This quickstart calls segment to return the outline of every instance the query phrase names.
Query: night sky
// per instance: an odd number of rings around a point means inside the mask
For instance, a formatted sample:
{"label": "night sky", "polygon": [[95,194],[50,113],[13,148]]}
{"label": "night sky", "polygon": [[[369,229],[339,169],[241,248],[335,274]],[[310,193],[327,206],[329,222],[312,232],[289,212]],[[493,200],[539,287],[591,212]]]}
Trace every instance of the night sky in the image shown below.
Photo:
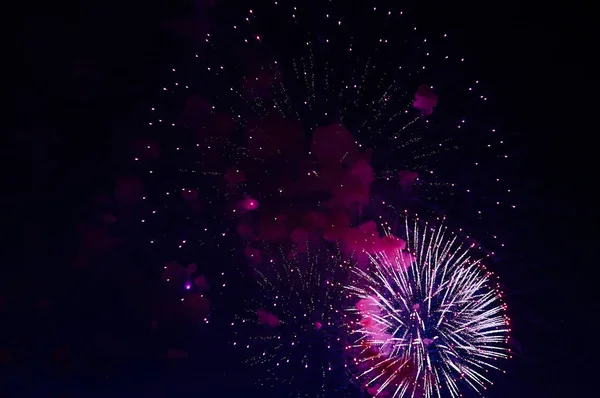
{"label": "night sky", "polygon": [[[12,28],[18,52],[15,73],[9,77],[15,121],[10,124],[6,154],[9,180],[7,212],[9,222],[0,288],[0,397],[202,397],[267,396],[255,388],[235,354],[220,339],[226,332],[212,329],[199,340],[188,330],[170,330],[158,338],[136,323],[142,319],[133,292],[116,294],[120,268],[127,260],[116,255],[106,273],[92,275],[72,267],[79,225],[93,196],[110,191],[122,167],[123,147],[128,131],[140,125],[168,68],[181,60],[181,43],[165,29],[173,18],[190,12],[185,2],[92,2],[53,5],[24,5],[19,21]],[[593,26],[569,2],[556,7],[546,3],[524,5],[520,2],[435,2],[408,5],[421,30],[449,32],[493,95],[495,121],[511,138],[511,150],[519,156],[511,177],[519,190],[519,208],[509,223],[513,245],[508,256],[514,260],[515,268],[502,274],[511,301],[514,336],[520,352],[507,366],[507,374],[497,377],[490,397],[591,397],[593,376],[594,312],[586,310],[593,294],[594,267],[593,246],[596,176],[592,174],[594,143],[594,76],[587,61]],[[101,325],[110,325],[114,345],[122,345],[123,357],[102,355],[103,346],[91,337]],[[159,353],[170,347],[170,338],[190,348],[191,358],[181,361],[161,359]],[[242,8],[236,2],[230,2],[232,13]],[[206,24],[219,26],[207,15]],[[218,262],[220,253],[216,249],[213,260]]]}

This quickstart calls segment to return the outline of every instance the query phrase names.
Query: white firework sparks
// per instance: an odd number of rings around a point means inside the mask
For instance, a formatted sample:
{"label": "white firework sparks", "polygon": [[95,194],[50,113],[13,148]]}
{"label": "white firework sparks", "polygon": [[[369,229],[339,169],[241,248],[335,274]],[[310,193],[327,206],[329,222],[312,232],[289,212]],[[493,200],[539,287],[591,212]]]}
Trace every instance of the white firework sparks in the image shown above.
{"label": "white firework sparks", "polygon": [[345,290],[342,282],[355,261],[351,259],[344,259],[339,247],[329,249],[312,247],[307,243],[288,251],[281,247],[264,250],[263,254],[271,258],[268,264],[253,269],[258,277],[259,290],[247,303],[244,313],[231,323],[235,337],[233,345],[241,349],[248,358],[247,363],[257,370],[256,380],[260,385],[277,389],[277,396],[318,397],[341,396],[349,380],[346,358],[343,354],[347,341],[343,339],[346,328],[345,320],[351,316],[344,310]]}
{"label": "white firework sparks", "polygon": [[372,394],[396,397],[440,397],[447,394],[457,398],[465,386],[480,394],[491,382],[487,374],[490,369],[499,370],[496,361],[511,356],[508,347],[509,320],[505,313],[506,307],[494,275],[485,268],[480,259],[474,259],[472,249],[444,227],[419,229],[416,223],[411,232],[407,221],[406,225],[407,249],[393,253],[376,253],[371,256],[371,269],[366,271],[355,269],[356,280],[346,288],[360,301],[353,311],[362,318],[355,324],[356,344],[352,346],[358,378]]}

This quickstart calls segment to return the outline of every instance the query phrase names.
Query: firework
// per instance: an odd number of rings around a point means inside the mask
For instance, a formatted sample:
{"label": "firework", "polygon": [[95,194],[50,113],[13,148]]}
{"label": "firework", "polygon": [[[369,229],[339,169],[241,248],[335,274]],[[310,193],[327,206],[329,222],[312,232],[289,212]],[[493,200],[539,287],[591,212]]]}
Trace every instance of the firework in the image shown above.
{"label": "firework", "polygon": [[[447,34],[428,35],[415,26],[408,10],[377,7],[364,1],[349,9],[347,2],[333,1],[322,4],[291,5],[285,2],[260,2],[234,10],[230,5],[214,8],[220,22],[202,35],[180,63],[172,65],[161,89],[160,100],[151,105],[148,123],[153,140],[136,143],[133,158],[147,185],[164,188],[148,194],[148,200],[154,202],[164,194],[181,195],[200,212],[232,216],[233,202],[256,200],[262,211],[253,220],[283,215],[291,220],[288,203],[304,202],[302,211],[358,207],[361,212],[371,204],[370,215],[382,216],[381,202],[422,214],[426,211],[464,217],[465,213],[478,218],[503,217],[502,209],[515,205],[508,197],[511,182],[498,173],[508,161],[501,137],[486,119],[487,95],[485,86],[472,76],[463,55],[456,53]],[[365,25],[379,28],[366,30]],[[335,200],[324,203],[329,196]]]}
{"label": "firework", "polygon": [[235,339],[233,345],[243,352],[248,364],[256,370],[256,378],[261,385],[281,389],[281,395],[331,396],[333,390],[339,395],[348,382],[347,365],[343,354],[346,343],[344,336],[346,324],[343,320],[350,315],[344,311],[344,304],[348,297],[341,282],[349,272],[351,261],[343,259],[339,250],[304,248],[300,251],[294,249],[287,253],[281,248],[270,256],[268,268],[262,271],[254,267],[259,289],[246,304],[245,312],[232,323]]}
{"label": "firework", "polygon": [[460,396],[464,388],[481,394],[491,382],[488,371],[500,369],[496,361],[510,356],[507,346],[510,328],[498,284],[480,260],[475,258],[473,249],[465,245],[444,227],[432,228],[427,225],[420,229],[415,221],[412,231],[407,221],[406,226],[407,248],[393,254],[377,253],[371,257],[371,268],[367,270],[354,269],[356,279],[346,288],[358,301],[352,312],[360,319],[354,325],[355,343],[347,348],[353,353],[356,376],[372,395],[399,397],[405,396],[422,397]]}
{"label": "firework", "polygon": [[[192,242],[221,244],[223,234],[232,235],[233,227],[256,240],[270,240],[275,234],[287,235],[297,227],[299,213],[322,212],[328,218],[335,218],[334,210],[348,214],[351,221],[389,216],[390,208],[457,216],[472,228],[471,218],[484,219],[487,227],[491,217],[504,217],[501,209],[513,207],[510,179],[498,174],[507,159],[503,139],[486,120],[487,95],[484,85],[474,78],[446,34],[427,35],[415,27],[408,12],[396,8],[384,9],[366,2],[350,10],[346,2],[334,1],[319,5],[295,5],[267,2],[239,11],[226,6],[214,9],[220,23],[202,35],[180,62],[171,66],[156,102],[149,107],[147,138],[133,141],[131,161],[147,192],[148,212],[139,215],[144,224],[159,217],[170,220],[168,235]],[[149,241],[160,244],[164,237],[154,235]],[[363,26],[376,26],[382,29],[365,30]],[[201,229],[188,228],[197,223]]]}
{"label": "firework", "polygon": [[[316,342],[335,341],[339,323],[328,324],[344,317],[337,310],[345,307],[344,295],[332,281],[343,282],[346,277],[329,274],[325,253],[311,249],[294,259],[278,252],[270,270],[261,269],[261,256],[268,262],[266,254],[255,249],[263,245],[299,243],[305,235],[316,235],[347,250],[364,250],[364,236],[373,233],[369,228],[351,228],[367,220],[387,217],[388,206],[405,210],[416,199],[418,211],[434,202],[455,216],[458,212],[433,199],[453,195],[451,202],[473,214],[488,213],[483,201],[494,208],[508,206],[509,201],[490,195],[490,184],[504,191],[511,188],[499,182],[497,162],[506,162],[502,138],[480,118],[487,99],[484,85],[470,76],[462,55],[454,53],[445,34],[426,37],[400,9],[385,10],[370,6],[353,17],[345,2],[331,2],[315,8],[270,2],[235,13],[224,5],[219,24],[204,35],[179,64],[170,65],[168,77],[160,88],[161,96],[149,107],[148,138],[134,142],[131,161],[147,192],[133,189],[146,205],[139,210],[139,223],[152,253],[164,253],[164,258],[213,267],[213,279],[225,288],[222,268],[233,262],[202,264],[199,248],[239,247],[238,236],[245,242],[244,254],[259,272],[260,288],[249,314],[234,322],[238,348],[246,347],[253,360],[268,376],[266,383],[308,379],[319,373],[321,391],[329,391],[329,372],[338,372],[334,353],[339,350]],[[486,183],[473,188],[470,178],[462,179],[462,172],[484,169],[480,174]],[[382,30],[365,31],[364,26],[382,26]]]}

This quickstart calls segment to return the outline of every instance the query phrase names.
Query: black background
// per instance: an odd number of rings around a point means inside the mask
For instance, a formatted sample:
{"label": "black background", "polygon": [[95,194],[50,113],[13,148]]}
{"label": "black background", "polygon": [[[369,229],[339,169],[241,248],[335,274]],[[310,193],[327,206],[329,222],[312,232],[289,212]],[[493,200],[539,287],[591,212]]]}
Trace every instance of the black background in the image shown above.
{"label": "black background", "polygon": [[[524,290],[519,318],[515,320],[522,350],[493,396],[530,397],[589,396],[593,375],[594,313],[586,310],[592,299],[596,256],[592,256],[597,181],[594,174],[595,128],[594,122],[595,80],[588,57],[593,56],[592,27],[586,11],[573,4],[510,2],[421,2],[412,7],[423,28],[445,26],[474,62],[485,81],[492,85],[501,125],[517,137],[523,162],[519,169],[527,211],[519,215],[523,228],[519,249],[528,267],[517,274],[520,279],[519,288]],[[12,29],[18,56],[5,62],[16,69],[7,74],[15,110],[10,117],[7,151],[9,181],[7,215],[9,230],[1,284],[9,303],[11,295],[60,289],[61,280],[68,280],[64,264],[79,210],[93,193],[110,186],[118,165],[114,158],[120,131],[133,123],[175,50],[163,30],[165,15],[183,14],[189,7],[165,2],[93,2],[21,5]],[[25,312],[12,327],[34,346],[16,362],[0,365],[6,396],[56,397],[61,396],[176,396],[178,391],[204,396],[235,396],[251,390],[243,375],[224,386],[201,365],[178,368],[157,363],[126,369],[101,369],[81,364],[64,371],[40,358],[43,348],[73,339],[68,311],[63,312],[64,331],[41,337],[34,321],[29,323]],[[85,79],[86,64],[94,70],[94,79]],[[229,367],[227,358],[220,358],[217,368]]]}

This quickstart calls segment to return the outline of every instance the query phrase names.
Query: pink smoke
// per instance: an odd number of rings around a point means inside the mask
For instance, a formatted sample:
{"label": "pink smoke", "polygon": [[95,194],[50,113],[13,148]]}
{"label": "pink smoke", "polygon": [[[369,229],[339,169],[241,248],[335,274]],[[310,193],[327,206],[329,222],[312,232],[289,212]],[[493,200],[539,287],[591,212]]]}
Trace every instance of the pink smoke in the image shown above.
{"label": "pink smoke", "polygon": [[281,324],[277,316],[268,311],[261,308],[257,310],[258,322],[261,324],[266,325],[272,327],[277,327]]}
{"label": "pink smoke", "polygon": [[199,194],[197,190],[192,188],[183,188],[181,192],[182,197],[186,200],[190,201],[197,200],[199,196]]}
{"label": "pink smoke", "polygon": [[358,154],[358,147],[352,134],[341,124],[332,124],[332,125],[316,128],[313,134],[311,146],[311,152],[321,164],[325,165],[332,164],[338,164],[347,160],[353,160]]}
{"label": "pink smoke", "polygon": [[258,201],[255,199],[248,197],[238,202],[238,208],[248,211],[252,211],[258,209],[259,205]]}
{"label": "pink smoke", "polygon": [[406,171],[400,171],[398,172],[399,182],[402,187],[406,189],[411,188],[414,184],[415,181],[418,177],[418,173],[412,171],[408,171],[404,170]]}
{"label": "pink smoke", "polygon": [[438,100],[438,96],[433,91],[431,87],[426,85],[420,85],[415,95],[415,99],[413,103],[413,107],[419,110],[422,116],[428,116],[432,114],[434,109],[437,104]]}

